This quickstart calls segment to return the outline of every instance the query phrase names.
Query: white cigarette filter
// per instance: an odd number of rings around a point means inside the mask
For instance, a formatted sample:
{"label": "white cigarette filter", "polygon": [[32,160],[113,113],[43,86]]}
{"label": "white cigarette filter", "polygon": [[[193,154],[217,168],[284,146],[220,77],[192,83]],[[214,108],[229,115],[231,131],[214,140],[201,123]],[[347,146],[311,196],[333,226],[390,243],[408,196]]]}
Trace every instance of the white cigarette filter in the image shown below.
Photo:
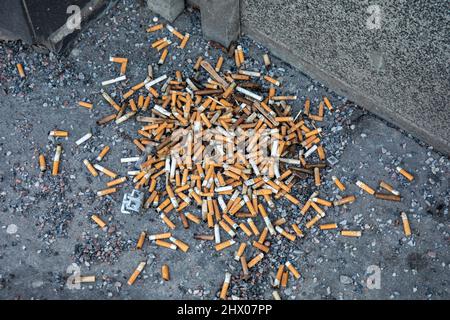
{"label": "white cigarette filter", "polygon": [[86,134],[82,137],[76,141],[76,145],[80,145],[87,141],[88,140],[92,137],[92,133],[88,133]]}
{"label": "white cigarette filter", "polygon": [[122,81],[126,80],[127,79],[125,75],[112,79],[108,80],[102,82],[102,86],[106,86],[112,84]]}

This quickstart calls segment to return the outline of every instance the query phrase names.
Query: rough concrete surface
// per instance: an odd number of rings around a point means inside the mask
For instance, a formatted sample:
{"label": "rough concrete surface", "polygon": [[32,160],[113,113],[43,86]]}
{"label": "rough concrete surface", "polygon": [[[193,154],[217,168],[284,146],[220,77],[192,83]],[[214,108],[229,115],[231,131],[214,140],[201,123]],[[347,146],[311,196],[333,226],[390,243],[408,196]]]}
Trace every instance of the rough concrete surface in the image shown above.
{"label": "rough concrete surface", "polygon": [[[333,114],[326,111],[324,122],[317,125],[323,128],[323,142],[328,159],[333,155],[339,162],[324,169],[319,196],[333,201],[344,194],[356,194],[357,202],[346,206],[328,209],[323,222],[336,222],[342,228],[363,230],[361,238],[343,238],[335,231],[321,231],[315,227],[293,243],[279,236],[270,238],[272,251],[252,272],[248,281],[240,277],[241,266],[233,259],[235,248],[216,253],[213,243],[195,241],[192,233],[211,233],[205,225],[192,225],[188,231],[177,227],[174,235],[192,246],[188,253],[167,250],[146,242],[142,250],[134,249],[140,231],[147,230],[149,234],[166,231],[152,208],[139,215],[124,215],[119,211],[123,193],[132,190],[132,184],[126,184],[113,196],[97,198],[95,192],[103,188],[107,177],[92,178],[82,163],[85,158],[93,159],[105,144],[112,149],[103,161],[105,166],[123,175],[132,168],[120,163],[120,157],[136,155],[136,149],[132,142],[139,124],[133,121],[99,127],[94,122],[112,112],[100,95],[101,81],[116,77],[119,67],[109,62],[110,55],[128,57],[127,83],[106,88],[114,96],[145,78],[147,64],[156,64],[159,58],[148,46],[163,34],[145,33],[155,15],[144,6],[140,7],[133,0],[124,0],[101,20],[92,24],[81,36],[74,50],[66,57],[35,53],[29,47],[16,43],[0,43],[0,210],[0,299],[216,299],[226,270],[233,274],[229,295],[243,299],[272,299],[271,283],[279,263],[288,259],[296,264],[301,274],[299,281],[290,277],[287,288],[279,290],[283,299],[448,299],[450,262],[449,241],[449,159],[362,109],[344,97],[337,95],[289,65],[273,57],[272,73],[283,80],[282,93],[299,95],[293,106],[298,111],[307,97],[311,99],[314,113],[323,95],[328,96],[336,110]],[[199,13],[186,11],[173,23],[177,29],[192,34],[185,51],[171,46],[169,59],[163,66],[155,68],[155,76],[178,69],[192,76],[192,67],[199,54],[212,63],[223,53],[202,39]],[[71,131],[68,139],[59,139],[64,151],[61,160],[61,174],[56,177],[38,172],[37,155],[44,153],[49,165],[54,154],[56,142],[48,137],[48,132],[56,128]],[[401,192],[403,198],[400,203],[378,200],[361,192],[354,184],[358,178],[375,188],[379,179],[384,179]],[[261,56],[268,50],[244,36],[239,42],[245,50],[248,70],[263,70]],[[273,219],[284,217],[290,222],[301,218],[304,223],[314,215],[311,211],[302,219],[297,208],[283,199],[270,214]],[[74,268],[68,269],[75,262],[83,275],[97,275],[97,282],[70,289],[65,285]],[[368,289],[366,284],[372,265],[379,266],[381,273],[380,289]],[[309,177],[304,187],[296,186],[293,193],[303,204],[315,188]],[[132,287],[125,282],[141,260],[149,263]],[[405,238],[399,214],[407,211],[414,236]],[[415,174],[415,180],[410,184],[393,170],[398,163]],[[108,231],[101,231],[89,218],[94,212],[108,222]],[[339,193],[331,182],[331,175],[338,175],[348,187],[345,193]],[[170,265],[172,281],[163,282],[159,270],[163,263]],[[77,148],[74,142],[91,129],[95,137]],[[27,78],[21,81],[14,66],[18,61],[24,64]],[[87,99],[95,104],[92,110],[81,108],[75,103]],[[223,67],[233,69],[233,59],[227,59]]]}
{"label": "rough concrete surface", "polygon": [[203,35],[206,39],[215,41],[226,47],[228,47],[232,41],[234,41],[238,39],[240,35],[240,0],[210,0],[206,1],[197,1],[196,5],[200,7],[201,13],[201,20]]}
{"label": "rough concrete surface", "polygon": [[355,0],[338,2],[330,0],[311,1],[297,0],[241,0],[241,25],[244,33],[267,46],[272,52],[301,70],[382,117],[391,121],[448,154],[450,153],[450,107],[450,65],[448,9],[448,2],[439,0],[403,1],[380,0],[375,2]]}
{"label": "rough concrete surface", "polygon": [[182,13],[185,7],[185,0],[147,0],[148,7],[156,13],[160,15],[164,18],[172,22]]}

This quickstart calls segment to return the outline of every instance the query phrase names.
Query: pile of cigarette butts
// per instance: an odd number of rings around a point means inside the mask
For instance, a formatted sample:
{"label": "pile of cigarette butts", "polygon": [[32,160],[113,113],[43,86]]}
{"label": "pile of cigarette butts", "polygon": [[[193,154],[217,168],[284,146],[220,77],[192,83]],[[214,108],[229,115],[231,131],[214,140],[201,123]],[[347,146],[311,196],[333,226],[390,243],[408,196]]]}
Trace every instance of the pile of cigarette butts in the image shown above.
{"label": "pile of cigarette butts", "polygon": [[[307,98],[302,109],[293,117],[291,103],[297,100],[296,96],[280,95],[282,82],[270,74],[271,62],[268,54],[263,55],[266,73],[245,69],[246,61],[243,47],[237,46],[234,50],[235,71],[223,70],[224,57],[220,57],[214,66],[200,56],[193,67],[195,76],[189,78],[180,71],[155,77],[150,65],[144,80],[123,93],[120,101],[116,102],[105,90],[101,91],[103,98],[113,109],[111,114],[97,121],[99,126],[111,123],[119,125],[133,118],[142,125],[133,141],[140,156],[120,159],[122,163],[136,162],[139,170],[129,171],[127,176],[122,176],[100,164],[110,149],[107,145],[98,155],[82,160],[88,172],[94,177],[102,174],[110,178],[104,189],[97,192],[98,197],[114,194],[120,185],[130,182],[136,191],[144,194],[143,208],[149,214],[156,212],[165,231],[158,234],[148,234],[144,231],[139,235],[136,248],[142,249],[146,239],[165,249],[189,252],[189,241],[174,238],[171,232],[178,227],[189,229],[190,224],[205,225],[206,234],[194,234],[194,240],[215,241],[215,250],[232,255],[241,266],[243,272],[233,278],[238,280],[248,278],[250,271],[271,253],[270,238],[283,237],[292,243],[306,236],[310,229],[327,216],[326,211],[334,206],[350,204],[356,200],[355,195],[343,195],[337,202],[320,198],[318,191],[313,192],[305,203],[301,203],[292,193],[295,185],[301,188],[313,182],[317,190],[322,185],[321,172],[326,166],[326,155],[321,140],[323,132],[317,125],[325,118],[325,112],[333,112],[333,107],[328,98],[324,96],[313,115],[311,101]],[[281,299],[277,289],[286,287],[290,275],[297,281],[300,277],[299,267],[285,260],[272,268],[276,271],[273,295],[274,299]],[[362,181],[355,181],[358,187],[377,198],[392,201],[400,201],[400,193],[387,183],[381,180],[379,187],[384,193],[377,191]],[[292,221],[282,218],[275,220],[270,213],[282,198],[299,208],[292,216]],[[165,27],[181,42],[178,48],[185,49],[190,34],[183,35],[170,25],[157,24],[148,28],[149,33],[157,32]],[[163,37],[150,46],[162,54],[158,63],[162,64],[166,61],[172,41]],[[319,223],[320,230],[336,230],[344,237],[361,237],[361,230],[340,230],[337,223]],[[104,87],[126,79],[127,58],[111,57],[110,61],[121,65],[120,77],[101,83]],[[51,175],[59,175],[62,146],[57,144]],[[226,272],[219,298],[226,299],[233,275]],[[146,266],[146,262],[140,262],[128,280],[128,284],[132,285]],[[411,236],[411,231],[407,215],[401,212],[405,236]],[[338,177],[332,176],[333,183],[343,193],[347,188]],[[102,229],[108,225],[98,215],[92,215],[92,220]],[[170,281],[169,265],[164,264],[161,270],[163,280]],[[61,130],[51,130],[50,135],[56,137],[67,137],[69,132]],[[403,168],[397,167],[397,172],[410,181],[415,178]],[[40,171],[46,171],[46,158],[41,154],[39,158]],[[76,145],[81,145],[93,136],[90,132],[76,141]],[[80,100],[79,106],[90,109],[94,104]],[[85,276],[88,282],[95,281],[95,277]]]}

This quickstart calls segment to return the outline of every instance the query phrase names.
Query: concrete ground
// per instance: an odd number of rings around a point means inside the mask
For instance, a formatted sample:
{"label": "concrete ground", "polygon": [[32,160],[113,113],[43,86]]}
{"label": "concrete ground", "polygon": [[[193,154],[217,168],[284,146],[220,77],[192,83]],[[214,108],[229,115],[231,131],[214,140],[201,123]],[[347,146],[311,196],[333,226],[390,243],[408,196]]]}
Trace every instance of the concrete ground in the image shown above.
{"label": "concrete ground", "polygon": [[[153,233],[165,231],[153,208],[139,216],[121,214],[120,207],[123,193],[131,190],[131,185],[123,186],[118,193],[106,198],[97,198],[94,193],[104,187],[105,177],[92,179],[81,161],[86,158],[94,158],[105,144],[112,147],[104,162],[105,166],[123,174],[132,169],[120,163],[119,158],[137,154],[132,143],[139,124],[129,121],[119,126],[111,124],[99,128],[95,122],[112,111],[99,94],[101,81],[116,77],[119,68],[108,61],[111,55],[124,56],[129,59],[127,84],[116,86],[118,92],[145,79],[147,65],[160,59],[147,46],[162,34],[147,34],[145,30],[155,15],[132,0],[126,0],[84,32],[69,56],[63,57],[36,53],[30,48],[21,45],[0,43],[0,111],[0,225],[0,299],[216,299],[226,271],[233,273],[230,296],[243,299],[272,299],[271,283],[279,263],[289,258],[301,272],[300,280],[289,279],[288,288],[279,290],[283,299],[448,299],[450,278],[449,221],[449,159],[324,87],[290,66],[274,58],[274,74],[283,79],[285,93],[300,96],[294,107],[298,111],[306,97],[310,97],[316,107],[323,95],[328,96],[337,110],[332,114],[327,112],[325,121],[319,124],[324,130],[323,142],[328,157],[334,156],[338,162],[328,167],[322,178],[324,182],[319,189],[321,198],[336,200],[342,195],[331,182],[331,175],[339,176],[347,186],[346,194],[356,194],[357,202],[343,207],[329,208],[323,222],[337,222],[340,228],[362,230],[361,238],[344,238],[335,231],[320,231],[317,227],[307,231],[305,237],[292,243],[279,237],[271,238],[271,253],[257,266],[248,280],[240,279],[240,265],[232,259],[235,248],[217,253],[212,244],[193,240],[192,233],[212,233],[204,226],[192,226],[187,230],[178,227],[174,235],[192,246],[188,252],[171,252],[146,242],[142,250],[135,250],[136,240],[143,229]],[[192,66],[199,54],[214,62],[222,52],[202,39],[198,12],[184,12],[174,24],[177,29],[192,34],[186,50],[171,49],[171,60],[155,71],[156,76],[178,69],[192,75]],[[39,172],[37,157],[42,151],[50,163],[55,149],[55,142],[48,138],[48,132],[56,128],[70,130],[69,139],[60,141],[64,150],[61,163],[62,174],[53,178],[48,171],[43,174]],[[376,188],[380,179],[393,185],[402,195],[402,202],[382,201],[363,193],[354,183],[359,179]],[[263,47],[245,37],[240,42],[246,50],[249,71],[261,68]],[[67,281],[74,271],[74,262],[80,269],[82,275],[97,275],[97,282],[68,289]],[[283,201],[270,214],[273,218],[284,217],[291,222],[299,218],[299,208]],[[310,178],[297,184],[294,193],[303,203],[315,188]],[[141,260],[149,263],[132,287],[125,282]],[[400,217],[401,210],[409,215],[413,236],[405,238]],[[95,213],[108,222],[107,232],[102,231],[88,218]],[[411,184],[394,171],[398,164],[415,174]],[[165,262],[171,267],[172,281],[161,281],[160,268]],[[78,148],[74,142],[91,129],[95,137]],[[15,69],[16,62],[24,63],[27,79],[20,80]],[[95,103],[91,111],[79,107],[76,103],[84,98]],[[379,281],[369,288],[366,282],[380,274]],[[233,66],[231,59],[224,67]],[[312,217],[309,213],[302,223]]]}

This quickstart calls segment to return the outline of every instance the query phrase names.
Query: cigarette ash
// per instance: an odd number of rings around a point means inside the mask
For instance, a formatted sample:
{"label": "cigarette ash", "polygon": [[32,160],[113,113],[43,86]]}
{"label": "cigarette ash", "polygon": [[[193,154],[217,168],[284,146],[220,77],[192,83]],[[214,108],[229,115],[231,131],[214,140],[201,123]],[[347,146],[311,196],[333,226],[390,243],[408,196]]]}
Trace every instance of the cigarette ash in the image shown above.
{"label": "cigarette ash", "polygon": [[[338,222],[339,228],[364,231],[358,243],[344,240],[338,234],[313,227],[304,238],[293,243],[281,236],[269,237],[270,253],[251,269],[248,277],[243,277],[240,264],[232,259],[237,245],[216,254],[213,241],[198,241],[191,238],[191,234],[212,234],[205,226],[190,225],[188,232],[182,230],[180,220],[173,220],[178,225],[172,236],[191,245],[189,252],[167,252],[146,240],[142,250],[135,250],[136,239],[144,228],[151,234],[167,231],[153,208],[140,216],[123,217],[120,213],[120,202],[124,193],[132,189],[131,182],[118,186],[118,193],[99,198],[94,194],[110,180],[107,176],[91,177],[81,161],[87,158],[93,161],[105,144],[111,146],[111,152],[99,163],[121,175],[136,169],[135,164],[120,164],[119,158],[135,156],[138,151],[132,142],[140,125],[131,119],[120,125],[96,126],[95,121],[111,113],[113,109],[100,97],[100,82],[119,76],[120,67],[107,61],[110,56],[128,56],[127,79],[105,89],[117,103],[127,90],[145,77],[147,62],[153,64],[155,77],[165,74],[175,77],[174,70],[181,70],[184,77],[196,77],[192,67],[200,54],[214,66],[219,55],[227,56],[212,44],[202,40],[198,14],[190,13],[180,18],[188,20],[190,39],[185,50],[177,49],[179,43],[166,28],[153,34],[144,33],[153,15],[139,11],[133,1],[124,1],[117,12],[108,14],[106,26],[95,25],[83,34],[77,47],[68,59],[37,53],[19,44],[0,46],[0,97],[13,97],[32,105],[32,97],[45,93],[45,99],[40,99],[39,110],[52,114],[52,121],[20,122],[10,130],[18,134],[25,134],[33,141],[23,152],[25,157],[15,154],[6,159],[17,158],[22,161],[6,162],[11,171],[2,174],[8,185],[0,188],[23,198],[15,198],[0,194],[3,211],[17,212],[35,222],[39,231],[37,236],[47,248],[56,247],[61,237],[69,239],[71,257],[88,273],[104,262],[120,267],[122,275],[113,277],[125,283],[135,267],[153,253],[154,257],[132,287],[118,291],[112,281],[107,282],[108,291],[120,297],[137,296],[141,285],[157,290],[163,298],[168,286],[161,285],[160,266],[167,262],[181,293],[187,298],[194,296],[210,299],[218,296],[225,271],[233,273],[227,297],[246,299],[269,298],[278,265],[290,261],[301,271],[302,278],[299,282],[290,275],[287,288],[279,289],[283,298],[315,297],[341,298],[347,295],[327,286],[327,271],[319,267],[333,260],[338,267],[346,265],[360,254],[360,261],[370,260],[370,256],[361,254],[362,249],[372,250],[372,241],[381,242],[380,235],[394,243],[409,247],[412,240],[402,236],[402,220],[384,209],[382,213],[374,211],[374,204],[369,202],[357,212],[349,205],[326,210],[327,217]],[[317,125],[323,129],[321,142],[325,147],[328,164],[322,172],[321,197],[331,201],[339,199],[342,195],[331,181],[331,175],[339,173],[339,177],[349,188],[348,194],[356,194],[358,200],[368,197],[352,185],[374,160],[369,158],[353,161],[340,157],[371,132],[363,131],[355,136],[354,127],[368,115],[345,98],[334,95],[319,83],[309,79],[271,56],[273,66],[268,74],[282,81],[283,85],[278,94],[297,95],[293,114],[302,109],[306,97],[311,98],[311,113],[316,114],[323,95],[329,97],[335,110],[331,115],[325,110],[324,120]],[[417,157],[392,152],[390,148],[380,156],[381,168],[389,182],[395,181],[397,190],[405,190],[406,205],[419,212],[427,208],[429,215],[442,224],[448,217],[449,194],[443,188],[448,171],[448,160],[430,151],[422,165],[433,170],[420,189],[413,191],[410,183],[399,178],[393,168],[407,158]],[[282,198],[273,211],[268,209],[272,222],[283,216],[288,221],[282,228],[294,222],[303,223],[314,217],[312,211],[303,217],[298,214],[299,208]],[[244,36],[239,42],[246,57],[245,69],[263,72],[262,55],[267,50]],[[56,143],[63,144],[60,176],[52,177],[48,171],[41,176],[36,165],[38,153],[46,152],[47,165],[51,165]],[[292,194],[304,204],[315,189],[313,175],[299,174],[304,180],[294,186]],[[164,64],[158,65],[159,55],[149,49],[149,44],[161,37],[170,37],[173,42],[169,47],[169,54]],[[190,256],[199,253],[204,257],[199,278],[209,280],[196,282]],[[49,129],[69,129],[69,139],[45,140]],[[93,138],[80,146],[75,146],[75,141],[89,130],[93,130]],[[17,77],[16,62],[23,62],[27,76],[24,81]],[[108,226],[102,231],[89,217],[96,213]],[[93,110],[81,110],[75,103],[80,100],[94,102]],[[362,278],[357,275],[345,278],[344,285],[361,282]],[[248,261],[257,254],[250,242],[246,250]],[[235,68],[233,58],[226,58],[223,70]],[[384,256],[401,254],[401,250],[393,246]],[[364,295],[361,284],[353,287],[356,297]],[[202,83],[208,77],[203,69],[198,80]],[[245,241],[246,236],[238,231],[237,242]],[[314,291],[302,284],[307,281],[318,288]],[[331,274],[340,282],[339,268]],[[397,211],[406,209],[403,203],[393,207]],[[66,275],[61,274],[56,283],[63,284]],[[254,219],[260,231],[264,225],[259,219]],[[391,214],[392,219],[379,218],[379,214]],[[314,153],[308,160],[313,163],[319,160]],[[161,191],[165,184],[161,180],[156,188]],[[424,218],[420,215],[411,215],[410,220]],[[200,217],[202,211],[193,209],[192,213]],[[177,265],[190,266],[188,273]],[[21,116],[26,119],[28,113],[24,109]],[[371,180],[362,180],[373,187]],[[424,169],[412,166],[416,172]],[[229,239],[224,231],[221,238]],[[60,273],[65,265],[57,267]],[[131,260],[129,253],[136,253]],[[122,34],[128,35],[124,42]]]}

